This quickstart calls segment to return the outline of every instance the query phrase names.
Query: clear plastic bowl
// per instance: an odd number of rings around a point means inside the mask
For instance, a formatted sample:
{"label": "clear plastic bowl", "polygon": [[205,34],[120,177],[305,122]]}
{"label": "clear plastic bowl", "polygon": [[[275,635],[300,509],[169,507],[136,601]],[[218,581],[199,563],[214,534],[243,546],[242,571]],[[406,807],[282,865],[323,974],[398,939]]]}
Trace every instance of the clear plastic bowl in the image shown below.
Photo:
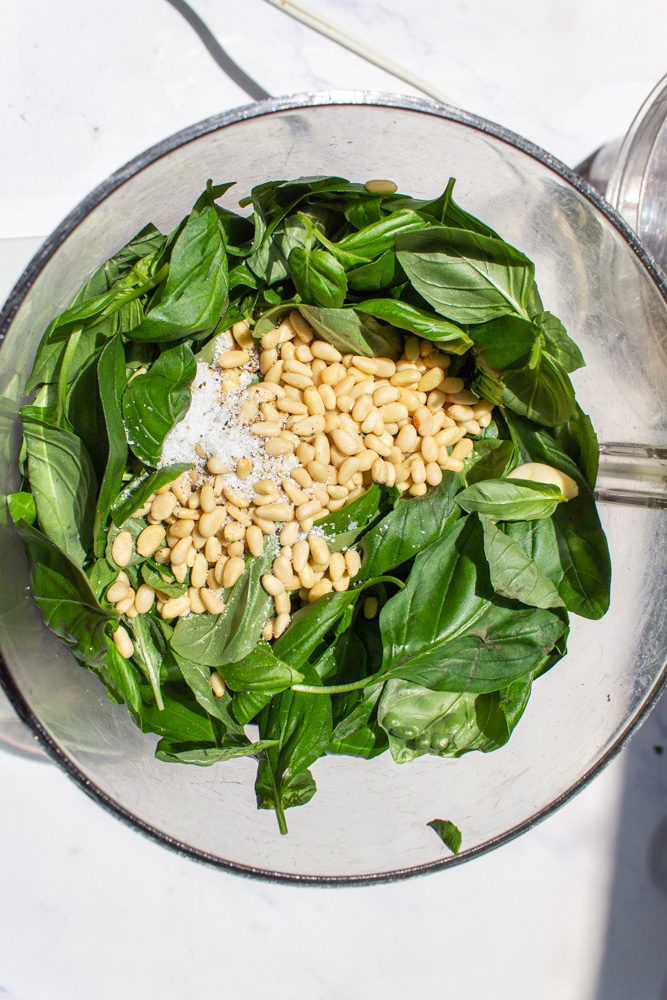
{"label": "clear plastic bowl", "polygon": [[[332,756],[313,766],[319,792],[307,806],[289,810],[289,836],[280,836],[273,812],[255,810],[253,761],[241,760],[207,769],[160,763],[152,756],[156,738],[143,735],[45,627],[29,593],[26,560],[12,529],[3,525],[0,569],[2,681],[12,703],[49,753],[85,792],[124,820],[177,851],[243,874],[321,884],[386,880],[436,869],[471,859],[519,834],[560,805],[608,762],[654,703],[665,678],[667,523],[658,503],[647,493],[629,503],[602,503],[600,511],[611,549],[614,577],[611,610],[601,623],[574,618],[569,655],[536,683],[526,714],[506,747],[490,755],[472,753],[459,760],[425,758],[397,767],[386,754],[370,762]],[[667,288],[663,277],[623,221],[575,173],[523,139],[474,116],[425,101],[370,94],[340,93],[272,100],[204,121],[161,143],[120,170],[82,202],[46,242],[24,273],[0,317],[0,377],[2,436],[0,491],[17,489],[17,407],[42,331],[93,270],[150,221],[167,231],[185,214],[208,178],[239,181],[225,201],[230,206],[265,178],[336,173],[351,178],[392,177],[402,190],[421,197],[439,194],[451,173],[458,178],[456,198],[534,259],[545,306],[560,316],[585,353],[588,367],[573,376],[580,403],[592,416],[602,441],[632,456],[637,448],[650,467],[665,451]],[[463,851],[454,858],[426,825],[434,817],[453,820],[463,832]],[[611,501],[624,498],[612,483],[606,494]]]}

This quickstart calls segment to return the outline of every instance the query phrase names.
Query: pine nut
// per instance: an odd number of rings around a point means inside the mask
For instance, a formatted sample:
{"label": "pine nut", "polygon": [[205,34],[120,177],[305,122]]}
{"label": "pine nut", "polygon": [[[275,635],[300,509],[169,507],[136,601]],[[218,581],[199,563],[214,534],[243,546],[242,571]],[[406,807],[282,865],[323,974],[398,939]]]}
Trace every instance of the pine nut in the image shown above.
{"label": "pine nut", "polygon": [[437,461],[438,451],[438,445],[434,437],[427,435],[422,438],[421,445],[421,453],[425,462],[432,463]]}
{"label": "pine nut", "polygon": [[436,461],[432,461],[427,464],[425,468],[426,474],[426,482],[432,486],[436,486],[442,481],[442,471]]}
{"label": "pine nut", "polygon": [[301,390],[312,385],[312,379],[311,374],[307,376],[303,374],[293,373],[289,372],[282,375],[282,382],[289,386],[292,386]]}
{"label": "pine nut", "polygon": [[308,407],[304,402],[283,397],[275,403],[277,411],[291,414],[304,415],[309,412]]}
{"label": "pine nut", "polygon": [[302,523],[306,520],[313,517],[322,510],[319,500],[311,500],[306,503],[301,504],[297,506],[295,513],[297,520]]}
{"label": "pine nut", "polygon": [[128,659],[132,657],[134,652],[134,645],[126,629],[120,624],[111,636],[118,652],[124,659]]}
{"label": "pine nut", "polygon": [[460,392],[464,388],[464,384],[463,380],[457,377],[445,377],[438,387],[440,391],[448,394]]}
{"label": "pine nut", "polygon": [[[211,673],[210,682],[212,692],[216,697],[220,697],[224,696],[226,690],[226,686],[224,681],[220,674],[215,670]],[[213,613],[220,613],[218,612],[210,612]]]}
{"label": "pine nut", "polygon": [[261,341],[261,345],[264,350],[270,350],[277,347],[280,337],[280,331],[278,328],[274,328],[262,336]]}
{"label": "pine nut", "polygon": [[198,530],[201,535],[206,538],[216,534],[222,526],[226,516],[226,512],[225,508],[221,506],[217,506],[215,510],[210,513],[203,514],[199,520],[198,525]]}
{"label": "pine nut", "polygon": [[352,477],[356,473],[360,471],[361,463],[359,457],[354,456],[346,459],[339,468],[338,473],[338,483],[342,485],[346,484]]}
{"label": "pine nut", "polygon": [[252,523],[252,522],[247,509],[240,509],[233,504],[227,502],[225,505],[225,510],[228,515],[236,521],[243,525],[245,527],[249,527]]}
{"label": "pine nut", "polygon": [[332,592],[333,588],[332,582],[329,579],[323,578],[312,587],[309,592],[308,599],[309,603],[312,603],[321,597]]}
{"label": "pine nut", "polygon": [[167,600],[164,604],[161,613],[162,619],[168,619],[176,617],[190,610],[190,599],[186,593],[181,596]]}
{"label": "pine nut", "polygon": [[317,388],[318,394],[320,395],[326,411],[333,410],[336,408],[336,397],[333,388],[329,385],[322,383]]}
{"label": "pine nut", "polygon": [[189,530],[192,530],[193,524],[195,521],[199,520],[201,513],[199,509],[192,509],[188,507],[176,507],[173,513],[173,517],[177,520],[170,527],[172,531],[177,526],[179,520],[191,521]]}
{"label": "pine nut", "polygon": [[276,349],[267,349],[261,351],[259,358],[260,372],[264,376],[278,360],[278,354]]}
{"label": "pine nut", "polygon": [[361,567],[361,557],[359,552],[355,549],[348,549],[345,555],[345,564],[350,577],[352,578],[357,575]]}
{"label": "pine nut", "polygon": [[116,580],[108,589],[106,593],[106,598],[109,603],[115,604],[126,599],[132,595],[132,589],[127,581],[121,580],[120,573]]}
{"label": "pine nut", "polygon": [[264,384],[269,383],[277,383],[281,380],[283,371],[284,363],[282,360],[277,360],[264,375]]}
{"label": "pine nut", "polygon": [[306,503],[311,500],[310,495],[306,493],[301,489],[291,480],[286,479],[282,481],[283,490],[291,500],[296,504],[301,504]]}
{"label": "pine nut", "polygon": [[342,428],[338,428],[331,432],[331,438],[341,453],[351,456],[359,453],[364,450],[364,442],[360,436]]}
{"label": "pine nut", "polygon": [[219,475],[228,473],[230,471],[228,466],[221,458],[212,455],[207,462],[207,470],[213,475]]}
{"label": "pine nut", "polygon": [[192,491],[192,486],[188,479],[183,474],[171,484],[171,489],[178,501],[182,505],[186,503]]}
{"label": "pine nut", "polygon": [[391,447],[393,446],[388,444],[375,434],[367,434],[364,440],[365,447],[374,451],[383,458],[387,458],[391,453]]}
{"label": "pine nut", "polygon": [[273,596],[286,592],[284,583],[272,574],[264,574],[261,578],[261,585],[266,592]]}
{"label": "pine nut", "polygon": [[137,590],[134,600],[134,605],[138,614],[143,614],[149,611],[153,604],[155,597],[155,590],[147,584],[141,584]]}
{"label": "pine nut", "polygon": [[314,335],[312,330],[307,322],[301,314],[296,309],[289,313],[289,321],[296,335],[306,343],[311,343]]}
{"label": "pine nut", "polygon": [[415,367],[408,367],[397,371],[390,379],[390,384],[397,387],[407,387],[416,385],[420,380],[420,374]]}
{"label": "pine nut", "polygon": [[292,569],[292,565],[289,559],[284,556],[280,555],[273,562],[272,568],[274,577],[285,586],[288,586],[292,581],[293,574]]}
{"label": "pine nut", "polygon": [[317,581],[313,569],[307,562],[298,573],[298,576],[302,586],[308,590],[314,586]]}
{"label": "pine nut", "polygon": [[255,436],[267,438],[275,437],[279,434],[281,429],[280,424],[276,421],[259,421],[259,422],[252,424],[249,429]]}
{"label": "pine nut", "polygon": [[473,450],[473,442],[468,438],[463,438],[452,448],[451,457],[455,459],[467,459]]}
{"label": "pine nut", "polygon": [[457,440],[458,434],[458,429],[456,426],[452,427],[451,426],[445,428],[437,433],[434,438],[440,448],[450,446]]}
{"label": "pine nut", "polygon": [[171,564],[171,570],[177,582],[181,584],[184,582],[186,577],[188,568],[185,562],[177,564]]}
{"label": "pine nut", "polygon": [[349,491],[344,485],[339,485],[331,484],[326,487],[327,492],[332,500],[340,500],[346,498]]}
{"label": "pine nut", "polygon": [[280,533],[279,539],[281,546],[293,546],[297,539],[299,532],[299,525],[297,521],[292,521],[285,524]]}
{"label": "pine nut", "polygon": [[322,505],[326,505],[330,499],[329,495],[326,490],[322,484],[317,483],[313,484],[312,491],[314,498],[318,499]]}
{"label": "pine nut", "polygon": [[215,509],[216,505],[216,497],[214,493],[212,485],[208,483],[201,487],[200,496],[200,504],[201,508],[205,513],[209,513]]}
{"label": "pine nut", "polygon": [[291,426],[294,433],[301,437],[309,437],[324,432],[325,422],[324,416],[320,414],[300,418]]}
{"label": "pine nut", "polygon": [[129,590],[129,595],[123,600],[116,602],[115,609],[118,613],[125,614],[129,608],[131,608],[134,604],[135,591],[131,588]]}
{"label": "pine nut", "polygon": [[494,404],[486,400],[481,400],[472,406],[475,419],[479,420],[479,418],[487,414],[491,414],[494,408]]}
{"label": "pine nut", "polygon": [[247,458],[242,458],[238,460],[236,467],[236,473],[239,479],[244,480],[248,478],[253,469],[253,462]]}
{"label": "pine nut", "polygon": [[190,611],[195,614],[202,614],[206,612],[206,608],[203,602],[202,602],[199,589],[192,586],[188,588],[187,594],[190,604]]}
{"label": "pine nut", "polygon": [[422,376],[417,384],[417,387],[419,391],[429,392],[437,388],[444,381],[444,374],[441,368],[437,367],[432,367]]}
{"label": "pine nut", "polygon": [[346,566],[345,559],[342,553],[338,552],[335,552],[331,554],[329,566],[329,575],[332,581],[336,582],[341,579],[346,572]]}
{"label": "pine nut", "polygon": [[307,466],[315,457],[315,450],[313,446],[305,442],[301,442],[296,449],[296,455],[301,464]]}
{"label": "pine nut", "polygon": [[308,542],[303,540],[295,542],[293,549],[292,564],[296,573],[300,573],[301,571],[308,561],[310,552]]}
{"label": "pine nut", "polygon": [[374,596],[369,596],[364,600],[363,609],[363,614],[366,619],[372,619],[376,617],[378,610],[378,599]]}
{"label": "pine nut", "polygon": [[281,358],[285,361],[290,361],[295,359],[295,349],[294,345],[290,342],[286,342],[281,345]]}
{"label": "pine nut", "polygon": [[209,536],[206,540],[204,547],[204,553],[206,560],[209,564],[215,564],[222,553],[222,550],[220,540],[215,536]]}
{"label": "pine nut", "polygon": [[330,553],[326,541],[320,536],[311,534],[308,538],[308,543],[313,559],[316,563],[321,564],[325,569],[328,565],[330,560]]}
{"label": "pine nut", "polygon": [[225,589],[233,587],[242,574],[245,568],[245,563],[242,557],[232,557],[227,560],[222,569],[222,582]]}
{"label": "pine nut", "polygon": [[223,537],[226,542],[235,542],[242,541],[245,537],[246,530],[245,526],[236,521],[232,521],[224,526],[222,533]]}
{"label": "pine nut", "polygon": [[[261,507],[261,512],[260,519],[263,520],[278,522],[279,521],[292,521],[294,514],[292,507],[286,503],[278,503],[276,504],[269,504]],[[255,519],[255,514],[252,518]]]}
{"label": "pine nut", "polygon": [[427,487],[425,482],[421,483],[414,483],[409,487],[409,491],[410,495],[415,496],[421,496],[425,495],[427,491]]}
{"label": "pine nut", "polygon": [[472,409],[468,406],[460,404],[452,404],[447,409],[447,413],[450,418],[453,419],[459,423],[464,423],[467,421],[474,419],[474,414]]}
{"label": "pine nut", "polygon": [[396,446],[400,449],[403,454],[409,454],[413,452],[417,445],[418,434],[413,424],[408,424],[400,430],[395,440]]}
{"label": "pine nut", "polygon": [[240,367],[245,364],[250,360],[250,356],[246,351],[228,351],[218,356],[217,361],[218,366],[224,369],[231,369]]}
{"label": "pine nut", "polygon": [[256,525],[252,525],[246,528],[245,538],[249,550],[254,557],[260,557],[263,551],[263,534],[260,528]]}
{"label": "pine nut", "polygon": [[354,356],[351,363],[361,372],[368,375],[376,375],[378,370],[378,365],[375,359],[370,357]]}
{"label": "pine nut", "polygon": [[273,628],[274,622],[269,620],[264,627],[261,633],[261,636],[264,640],[269,641],[273,638]]}
{"label": "pine nut", "polygon": [[469,420],[471,421],[466,421],[464,425],[467,433],[474,436],[479,434],[481,431],[481,426],[476,419]]}
{"label": "pine nut", "polygon": [[427,368],[437,367],[443,370],[447,370],[451,363],[451,358],[446,354],[433,350],[427,355],[423,355],[423,359]]}
{"label": "pine nut", "polygon": [[427,399],[427,407],[433,412],[441,412],[443,404],[446,402],[446,394],[437,389],[430,392]]}
{"label": "pine nut", "polygon": [[309,488],[313,486],[313,481],[307,469],[300,466],[292,470],[290,473],[291,478],[301,486],[304,488]]}
{"label": "pine nut", "polygon": [[385,484],[387,476],[385,462],[379,457],[374,463],[371,470],[371,474],[374,482],[381,484]]}
{"label": "pine nut", "polygon": [[373,402],[376,407],[378,407],[396,402],[399,398],[399,389],[389,384],[376,388],[373,394]]}
{"label": "pine nut", "polygon": [[208,572],[208,560],[203,553],[197,553],[191,571],[191,585],[197,589],[205,585]]}
{"label": "pine nut", "polygon": [[121,567],[127,565],[131,560],[133,553],[133,546],[132,537],[129,531],[120,531],[116,537],[112,545],[112,557],[114,562]]}
{"label": "pine nut", "polygon": [[330,364],[336,362],[341,362],[342,356],[339,351],[332,345],[325,341],[319,340],[313,340],[310,346],[314,357],[321,359]]}
{"label": "pine nut", "polygon": [[373,397],[369,394],[363,394],[358,397],[352,411],[352,418],[359,424],[361,425],[373,408]]}
{"label": "pine nut", "polygon": [[151,516],[158,522],[170,517],[178,501],[176,495],[170,491],[167,493],[157,496],[149,507]]}
{"label": "pine nut", "polygon": [[[326,483],[329,475],[328,465],[318,461],[314,460],[308,463],[306,467],[307,473],[311,479],[311,484],[314,479],[316,482]],[[299,470],[295,469],[291,474],[296,479],[295,473]]]}
{"label": "pine nut", "polygon": [[491,412],[486,414],[482,414],[478,419],[479,425],[480,423],[480,428],[485,428],[489,426],[492,420],[492,416]]}

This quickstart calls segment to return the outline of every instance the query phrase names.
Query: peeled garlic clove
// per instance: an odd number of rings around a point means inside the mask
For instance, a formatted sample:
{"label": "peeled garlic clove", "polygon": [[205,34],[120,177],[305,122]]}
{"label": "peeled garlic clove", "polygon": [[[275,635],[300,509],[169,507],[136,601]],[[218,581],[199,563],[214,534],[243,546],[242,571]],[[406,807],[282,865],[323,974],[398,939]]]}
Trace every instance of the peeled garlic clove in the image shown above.
{"label": "peeled garlic clove", "polygon": [[529,462],[514,469],[509,473],[509,478],[526,480],[556,485],[568,501],[578,496],[579,490],[577,483],[569,476],[546,464],[534,462]]}

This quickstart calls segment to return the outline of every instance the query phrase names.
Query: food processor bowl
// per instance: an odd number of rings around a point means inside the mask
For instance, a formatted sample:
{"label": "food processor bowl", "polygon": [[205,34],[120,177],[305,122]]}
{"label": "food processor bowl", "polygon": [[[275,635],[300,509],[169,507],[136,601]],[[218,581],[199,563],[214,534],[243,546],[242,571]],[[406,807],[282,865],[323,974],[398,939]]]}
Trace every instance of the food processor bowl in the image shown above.
{"label": "food processor bowl", "polygon": [[[613,577],[611,609],[601,622],[573,617],[568,656],[536,682],[527,710],[507,746],[491,754],[471,753],[458,760],[424,757],[400,767],[386,754],[370,761],[330,756],[312,766],[319,792],[308,805],[288,810],[289,835],[280,836],[273,811],[255,809],[253,760],[242,759],[208,768],[163,763],[153,758],[156,737],[139,733],[122,707],[111,704],[100,681],[84,670],[45,625],[30,593],[27,564],[20,542],[6,521],[2,525],[0,645],[4,659],[0,676],[11,702],[50,755],[92,798],[155,840],[189,856],[243,874],[322,885],[382,881],[430,871],[469,860],[525,831],[569,798],[611,760],[657,698],[665,679],[667,523],[659,499],[640,489],[629,504],[611,487],[599,509],[611,550]],[[391,177],[402,191],[422,198],[440,194],[451,175],[457,178],[455,198],[533,259],[545,307],[558,315],[582,349],[588,366],[572,376],[579,400],[606,446],[644,455],[644,465],[631,465],[628,483],[665,456],[667,379],[667,285],[659,270],[624,222],[584,181],[548,154],[506,130],[467,113],[419,99],[341,92],[271,100],[210,118],[158,144],[118,171],[83,201],[47,240],[19,280],[0,318],[0,418],[2,425],[0,491],[18,489],[18,407],[42,332],[93,271],[149,222],[168,232],[187,211],[209,179],[238,182],[222,201],[231,208],[261,180],[333,173],[361,182],[373,177]],[[452,855],[426,823],[439,817],[459,826],[463,842],[459,856]]]}

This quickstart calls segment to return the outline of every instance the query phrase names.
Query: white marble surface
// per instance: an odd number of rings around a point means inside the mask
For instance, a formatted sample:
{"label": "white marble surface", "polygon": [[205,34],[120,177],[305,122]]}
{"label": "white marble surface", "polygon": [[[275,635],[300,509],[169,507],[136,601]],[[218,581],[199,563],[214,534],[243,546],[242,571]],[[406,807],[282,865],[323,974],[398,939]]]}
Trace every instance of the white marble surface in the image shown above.
{"label": "white marble surface", "polygon": [[[197,1000],[246,992],[282,1000],[348,1000],[378,996],[394,1000],[413,993],[465,1000],[664,1000],[667,996],[667,755],[653,749],[667,744],[667,703],[662,703],[622,755],[584,792],[531,833],[474,863],[412,882],[358,889],[301,889],[246,881],[196,865],[152,844],[104,813],[52,766],[0,753],[0,999],[5,1000],[111,1000],[121,996],[146,1000]],[[48,233],[85,194],[117,167],[155,141],[207,115],[248,102],[243,92],[223,76],[180,15],[163,0],[121,0],[105,5],[82,0],[5,0],[0,11],[0,82],[3,155],[0,159],[0,300],[36,245],[26,238]],[[644,97],[664,72],[667,8],[656,0],[574,3],[569,0],[477,0],[366,3],[356,0],[308,0],[313,8],[433,82],[459,104],[526,135],[572,165],[625,129]],[[272,94],[345,87],[410,92],[408,88],[293,22],[260,0],[193,0],[194,7],[245,70]]]}

